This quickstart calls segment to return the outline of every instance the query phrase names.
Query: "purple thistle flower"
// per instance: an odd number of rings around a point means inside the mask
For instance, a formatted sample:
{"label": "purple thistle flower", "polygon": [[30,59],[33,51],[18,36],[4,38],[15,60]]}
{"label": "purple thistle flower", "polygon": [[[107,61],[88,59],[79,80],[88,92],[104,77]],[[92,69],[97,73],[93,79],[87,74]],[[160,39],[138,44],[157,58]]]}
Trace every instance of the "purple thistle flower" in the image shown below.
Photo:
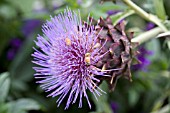
{"label": "purple thistle flower", "polygon": [[147,71],[147,69],[151,62],[150,61],[147,57],[148,55],[152,55],[154,53],[152,51],[146,50],[142,45],[139,49],[140,54],[137,56],[138,60],[142,63],[138,64],[136,64],[132,66],[132,69],[136,71],[138,70]]}
{"label": "purple thistle flower", "polygon": [[7,59],[9,60],[13,60],[13,59],[20,48],[22,44],[22,40],[18,38],[12,38],[9,43],[10,44],[10,48],[7,52]]}
{"label": "purple thistle flower", "polygon": [[21,46],[22,42],[21,39],[17,38],[13,38],[10,40],[10,44],[13,48],[17,48],[17,49]]}
{"label": "purple thistle flower", "polygon": [[33,31],[41,25],[41,21],[37,19],[28,19],[30,20],[26,20],[24,23],[24,25],[23,25],[21,30],[24,36],[28,37],[29,35],[33,33]]}
{"label": "purple thistle flower", "polygon": [[13,60],[13,58],[14,58],[16,54],[16,50],[11,48],[11,50],[10,48],[7,52],[7,59],[9,60]]}
{"label": "purple thistle flower", "polygon": [[119,107],[118,103],[112,101],[110,105],[113,112],[113,113],[117,113],[117,111]]}
{"label": "purple thistle flower", "polygon": [[146,26],[145,30],[148,31],[154,28],[155,26],[155,24],[151,22],[148,22]]}
{"label": "purple thistle flower", "polygon": [[93,25],[91,25],[92,22],[88,20],[88,22],[83,24],[81,20],[80,13],[77,14],[73,11],[66,9],[64,12],[55,17],[51,17],[51,21],[47,21],[43,26],[42,30],[44,34],[43,36],[38,35],[36,43],[40,50],[34,48],[35,52],[32,55],[34,58],[33,64],[34,63],[40,66],[34,67],[32,68],[36,71],[35,78],[40,80],[37,83],[43,84],[40,86],[47,92],[52,92],[47,96],[55,97],[60,95],[57,101],[58,105],[59,106],[67,94],[68,98],[65,109],[67,109],[71,103],[74,104],[79,96],[79,107],[82,107],[82,97],[84,96],[87,100],[89,106],[91,109],[91,105],[89,101],[88,96],[86,92],[88,89],[96,98],[101,95],[102,90],[95,84],[101,81],[95,77],[96,74],[100,74],[100,76],[106,76],[102,70],[96,68],[93,64],[102,58],[106,53],[99,55],[101,48],[96,48],[97,41],[98,35],[96,35],[95,28]]}

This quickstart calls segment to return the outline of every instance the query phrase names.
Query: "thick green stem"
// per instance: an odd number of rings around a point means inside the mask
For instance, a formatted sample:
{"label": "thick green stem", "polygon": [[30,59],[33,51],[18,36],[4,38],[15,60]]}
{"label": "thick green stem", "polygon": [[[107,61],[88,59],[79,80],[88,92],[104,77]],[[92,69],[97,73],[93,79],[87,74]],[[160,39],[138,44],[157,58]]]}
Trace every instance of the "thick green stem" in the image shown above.
{"label": "thick green stem", "polygon": [[159,34],[163,32],[164,32],[160,27],[156,27],[158,28],[155,28],[146,32],[143,33],[136,37],[131,40],[131,42],[138,42],[140,44],[147,41],[148,40],[155,37]]}
{"label": "thick green stem", "polygon": [[130,7],[139,15],[145,19],[154,23],[160,27],[164,32],[167,32],[168,31],[166,27],[162,24],[161,20],[156,16],[152,14],[149,14],[142,9],[130,0],[123,0],[124,2],[125,3]]}

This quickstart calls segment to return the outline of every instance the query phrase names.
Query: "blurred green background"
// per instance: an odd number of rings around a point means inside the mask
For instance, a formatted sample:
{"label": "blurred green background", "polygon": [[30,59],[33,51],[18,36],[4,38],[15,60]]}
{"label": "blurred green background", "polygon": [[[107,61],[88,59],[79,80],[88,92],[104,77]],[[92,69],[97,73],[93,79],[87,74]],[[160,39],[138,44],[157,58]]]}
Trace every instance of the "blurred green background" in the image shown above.
{"label": "blurred green background", "polygon": [[[152,39],[140,46],[145,49],[144,55],[143,55],[145,66],[137,69],[132,69],[132,73],[133,83],[123,78],[119,79],[116,88],[114,92],[109,92],[105,81],[99,86],[106,90],[107,94],[104,94],[96,101],[93,96],[89,93],[89,97],[92,104],[92,109],[89,109],[88,105],[85,99],[83,99],[83,108],[78,108],[78,103],[71,105],[68,110],[64,110],[67,99],[58,108],[56,102],[57,98],[47,98],[45,92],[35,82],[33,74],[35,73],[32,67],[34,66],[31,62],[32,58],[31,55],[33,51],[32,47],[35,46],[34,41],[36,38],[37,34],[42,34],[41,26],[46,20],[50,20],[50,15],[52,16],[56,15],[68,7],[74,10],[80,9],[82,19],[87,20],[88,13],[97,20],[100,16],[104,18],[111,14],[113,23],[121,19],[125,19],[127,25],[126,30],[129,31],[133,31],[135,36],[136,36],[156,26],[155,25],[145,20],[136,14],[131,14],[131,10],[120,0],[118,0],[116,4],[108,0],[110,2],[105,2],[101,4],[99,0],[0,0],[0,74],[0,113],[76,113],[74,112],[81,113],[170,113],[170,50],[166,44],[165,38],[156,39]],[[136,0],[132,0],[138,5],[146,11],[154,14],[168,21],[170,14],[170,0]],[[165,11],[159,12],[161,7],[165,8]],[[163,5],[158,3],[162,1]]]}

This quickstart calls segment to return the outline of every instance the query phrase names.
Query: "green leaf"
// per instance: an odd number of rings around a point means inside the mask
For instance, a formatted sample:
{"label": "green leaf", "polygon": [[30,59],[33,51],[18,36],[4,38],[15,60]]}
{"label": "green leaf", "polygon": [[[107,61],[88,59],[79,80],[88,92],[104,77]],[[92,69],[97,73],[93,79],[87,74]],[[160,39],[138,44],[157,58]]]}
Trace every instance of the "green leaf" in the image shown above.
{"label": "green leaf", "polygon": [[26,111],[33,110],[39,110],[41,108],[39,104],[35,101],[31,99],[25,99],[27,98],[23,99],[20,99],[16,101],[11,101],[13,102],[8,103],[8,112],[6,113],[26,113]]}
{"label": "green leaf", "polygon": [[16,101],[18,102],[16,103],[18,107],[18,108],[26,110],[39,110],[40,109],[40,105],[35,101],[31,99],[21,99]]}
{"label": "green leaf", "polygon": [[161,46],[158,40],[157,39],[154,39],[150,40],[148,43],[147,41],[146,47],[148,50],[152,50],[154,54],[151,56],[148,57],[152,60],[157,60],[157,58],[160,58],[161,50],[160,51],[160,46]]}
{"label": "green leaf", "polygon": [[15,8],[9,5],[1,5],[0,10],[0,15],[4,17],[6,18],[4,19],[8,19],[16,17],[17,13],[15,9],[13,9]]}
{"label": "green leaf", "polygon": [[[108,102],[108,97],[107,96],[109,95],[105,94],[102,94],[100,97],[99,96],[97,101],[96,99],[93,95],[93,100],[96,106],[96,113],[112,113],[112,111],[109,103]],[[101,89],[106,89],[104,90],[107,92],[109,91],[106,91],[107,90],[107,86],[106,82],[104,82],[100,85]]]}
{"label": "green leaf", "polygon": [[[38,34],[36,30],[35,32],[35,34],[31,34],[30,37],[29,37],[24,41],[23,45],[18,52],[15,58],[12,62],[9,68],[12,81],[11,83],[12,85],[12,92],[15,92],[17,90],[22,91],[20,90],[24,91],[21,89],[25,89],[28,88],[26,82],[28,82],[32,80],[33,78],[33,74],[34,72],[32,68],[33,66],[32,61],[31,63],[32,58],[30,57],[33,50],[32,48],[34,45],[33,41],[36,37],[36,34],[35,36],[36,32]],[[22,85],[18,87],[19,86],[22,82]],[[18,94],[18,91],[17,92]]]}
{"label": "green leaf", "polygon": [[165,77],[170,79],[170,71],[164,70],[166,71],[161,71],[161,76]]}
{"label": "green leaf", "polygon": [[170,51],[170,41],[169,40],[166,42],[169,49]]}
{"label": "green leaf", "polygon": [[31,62],[30,55],[31,57],[31,52],[33,51],[32,47],[34,46],[34,42],[33,41],[36,37],[38,33],[38,32],[39,31],[35,30],[34,34],[31,34],[30,37],[29,37],[24,41],[23,45],[18,52],[15,58],[11,64],[9,70],[10,68],[10,73],[12,78],[13,76],[17,77],[15,76],[20,75],[20,71],[24,68],[22,67],[28,66],[24,64],[28,63],[28,59],[30,63]]}
{"label": "green leaf", "polygon": [[169,113],[170,111],[170,104],[167,105],[160,109],[156,111],[150,113]]}
{"label": "green leaf", "polygon": [[9,73],[7,72],[3,73],[0,75],[0,103],[3,103],[5,101],[9,91],[10,85]]}
{"label": "green leaf", "polygon": [[96,13],[99,9],[100,10],[106,13],[108,10],[122,10],[122,11],[127,9],[127,6],[120,5],[114,4],[111,2],[106,2],[102,4],[98,3],[97,3],[95,7],[97,9]]}
{"label": "green leaf", "polygon": [[[164,94],[161,94],[163,95],[159,98],[157,100],[154,104],[152,110],[154,113],[156,112],[157,113],[159,110],[159,112],[159,113],[170,113],[168,112],[161,112],[160,111],[163,111],[164,107],[163,109],[162,107],[165,101],[170,95],[170,91],[168,90],[165,91],[164,89]],[[166,109],[166,108],[164,105],[165,109]],[[170,106],[169,105],[169,107],[170,107]],[[170,108],[169,109],[170,111]]]}
{"label": "green leaf", "polygon": [[155,9],[157,15],[160,19],[165,20],[166,19],[166,15],[164,6],[163,2],[165,1],[162,0],[153,0]]}
{"label": "green leaf", "polygon": [[133,107],[133,105],[134,107],[139,99],[138,91],[137,93],[134,89],[130,89],[128,93],[129,93],[128,98],[129,96],[128,100],[129,98],[129,105]]}
{"label": "green leaf", "polygon": [[135,13],[134,10],[128,10],[124,12],[121,12],[112,16],[111,15],[112,22],[113,20],[113,25],[114,25],[118,24],[121,20]]}
{"label": "green leaf", "polygon": [[94,2],[91,8],[90,6],[89,9],[87,6],[86,11],[87,9],[89,14],[89,11],[91,15],[92,13],[92,17],[95,19],[97,19],[101,17],[106,18],[108,16],[107,11],[110,10],[117,10],[122,11],[127,9],[127,7],[120,5],[116,5],[111,2],[105,2],[102,4]]}
{"label": "green leaf", "polygon": [[1,104],[0,105],[0,113],[7,113],[7,104],[3,103]]}
{"label": "green leaf", "polygon": [[80,6],[77,4],[77,0],[66,0],[67,4],[70,6],[72,7],[70,8],[78,8]]}
{"label": "green leaf", "polygon": [[[7,1],[15,6],[19,9],[21,9],[22,13],[23,11],[24,16],[27,16],[32,14],[33,8],[33,2],[35,2],[35,0],[7,0]],[[39,7],[41,6],[36,6]],[[40,5],[41,5],[41,4],[40,3]]]}

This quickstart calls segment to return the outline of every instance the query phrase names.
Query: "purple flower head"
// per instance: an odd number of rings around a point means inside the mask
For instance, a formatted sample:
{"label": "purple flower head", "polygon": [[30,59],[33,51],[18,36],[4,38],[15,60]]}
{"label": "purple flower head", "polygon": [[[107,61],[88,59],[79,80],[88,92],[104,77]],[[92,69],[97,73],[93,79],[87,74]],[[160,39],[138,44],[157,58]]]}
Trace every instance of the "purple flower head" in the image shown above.
{"label": "purple flower head", "polygon": [[112,101],[110,105],[111,105],[111,110],[112,108],[113,113],[117,113],[117,111],[119,107],[118,103]]}
{"label": "purple flower head", "polygon": [[146,30],[147,31],[153,29],[155,26],[156,25],[150,22],[148,23],[147,23],[145,31]]}
{"label": "purple flower head", "polygon": [[9,60],[13,60],[16,54],[16,50],[11,48],[11,50],[10,48],[7,52],[7,59]]}
{"label": "purple flower head", "polygon": [[142,45],[139,49],[140,54],[137,56],[138,60],[142,63],[134,65],[133,64],[132,69],[136,71],[138,70],[147,71],[147,69],[151,62],[150,61],[147,57],[148,55],[152,55],[154,53],[152,51],[146,50]]}
{"label": "purple flower head", "polygon": [[21,39],[17,38],[12,38],[10,41],[10,46],[17,49],[21,46],[22,43]]}
{"label": "purple flower head", "polygon": [[82,2],[82,0],[77,0],[77,2],[80,6]]}
{"label": "purple flower head", "polygon": [[52,92],[47,96],[55,97],[60,96],[57,101],[58,105],[59,106],[67,94],[68,97],[65,109],[67,109],[71,103],[75,103],[78,98],[79,102],[79,107],[82,107],[82,97],[84,96],[87,100],[89,106],[91,109],[91,105],[88,98],[86,91],[90,91],[95,97],[100,96],[102,91],[96,84],[96,82],[101,82],[93,75],[97,74],[104,75],[102,71],[94,67],[93,64],[103,56],[99,55],[98,54],[101,48],[96,49],[96,45],[98,36],[95,31],[95,27],[91,23],[91,19],[86,23],[82,24],[80,13],[76,13],[72,11],[67,8],[64,12],[55,17],[51,17],[51,20],[46,22],[43,26],[42,30],[44,34],[43,36],[38,35],[37,40],[35,42],[39,49],[34,48],[35,52],[31,55],[35,58],[32,62],[40,66],[34,67],[35,72],[36,70],[35,78],[40,80],[36,83],[40,83],[42,88],[47,92]]}
{"label": "purple flower head", "polygon": [[23,35],[27,37],[32,33],[33,33],[36,28],[40,27],[41,23],[41,21],[36,19],[30,19],[25,21],[21,31],[22,31]]}
{"label": "purple flower head", "polygon": [[18,51],[22,44],[22,40],[18,38],[12,38],[9,43],[10,44],[10,48],[7,52],[7,59],[9,60],[13,60],[13,59]]}

